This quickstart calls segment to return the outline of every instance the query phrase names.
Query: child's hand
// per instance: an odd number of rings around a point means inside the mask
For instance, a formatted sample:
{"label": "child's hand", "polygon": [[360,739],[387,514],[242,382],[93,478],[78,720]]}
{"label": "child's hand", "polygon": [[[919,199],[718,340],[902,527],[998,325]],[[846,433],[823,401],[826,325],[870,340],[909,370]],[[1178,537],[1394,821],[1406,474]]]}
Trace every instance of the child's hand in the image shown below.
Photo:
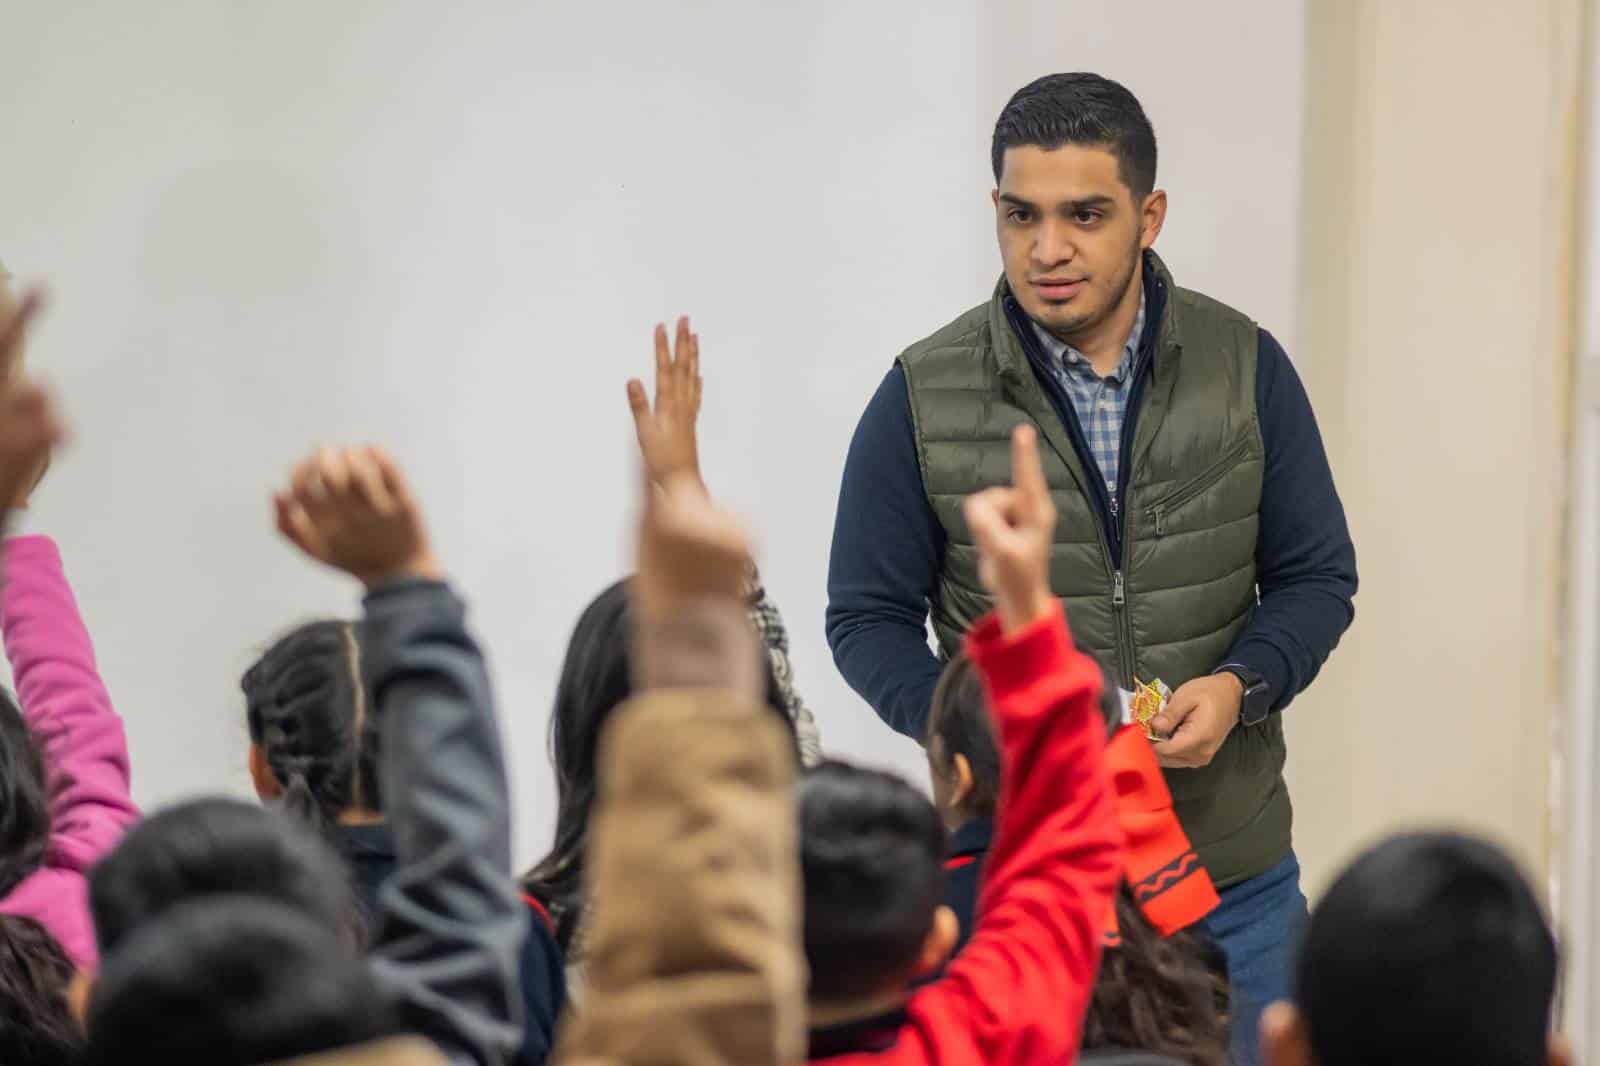
{"label": "child's hand", "polygon": [[26,507],[32,491],[42,476],[49,459],[50,448],[65,438],[64,429],[48,393],[20,373],[21,356],[28,326],[44,305],[41,293],[28,292],[17,307],[0,307],[0,504],[8,509]]}
{"label": "child's hand", "polygon": [[964,515],[980,550],[979,578],[995,599],[1004,631],[1016,632],[1054,608],[1055,598],[1049,583],[1048,565],[1056,516],[1039,455],[1036,431],[1030,426],[1019,426],[1012,435],[1013,486],[991,488],[970,496],[964,503]]}
{"label": "child's hand", "polygon": [[700,480],[696,425],[700,407],[702,386],[699,370],[698,337],[690,331],[687,316],[678,319],[675,354],[669,347],[665,325],[657,325],[655,332],[656,372],[654,407],[649,403],[643,383],[635,378],[628,382],[627,391],[639,445],[648,475],[655,484],[662,485],[673,475],[688,474]]}
{"label": "child's hand", "polygon": [[658,492],[645,485],[643,512],[640,525],[635,597],[643,614],[663,616],[693,605],[709,602],[727,602],[743,608],[748,571],[748,541],[739,521],[716,505],[697,478],[684,471],[669,477]]}
{"label": "child's hand", "polygon": [[748,570],[748,541],[738,521],[715,505],[698,479],[686,471],[671,475],[658,492],[645,483],[638,552],[638,565],[632,588],[635,632],[632,659],[635,683],[640,689],[715,688],[737,692],[754,704],[760,699],[763,683],[759,645],[744,603]]}
{"label": "child's hand", "polygon": [[309,557],[351,574],[370,588],[400,577],[440,578],[443,574],[430,546],[424,520],[400,469],[381,448],[322,448],[295,468],[289,490],[275,495],[278,530]]}

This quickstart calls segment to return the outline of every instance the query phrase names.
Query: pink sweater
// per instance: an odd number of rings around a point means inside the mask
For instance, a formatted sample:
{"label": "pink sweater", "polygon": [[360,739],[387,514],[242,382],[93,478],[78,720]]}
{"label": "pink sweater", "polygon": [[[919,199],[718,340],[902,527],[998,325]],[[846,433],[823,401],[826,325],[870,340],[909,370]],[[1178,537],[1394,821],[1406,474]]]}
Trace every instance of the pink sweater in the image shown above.
{"label": "pink sweater", "polygon": [[131,797],[128,749],[122,721],[114,711],[97,669],[92,646],[53,541],[45,536],[20,536],[4,542],[4,584],[0,591],[0,636],[13,671],[20,708],[41,749],[51,791],[52,831],[43,864],[0,902],[0,912],[34,918],[46,927],[80,967],[93,968],[97,961],[96,941],[88,908],[87,870],[116,844],[139,815]]}

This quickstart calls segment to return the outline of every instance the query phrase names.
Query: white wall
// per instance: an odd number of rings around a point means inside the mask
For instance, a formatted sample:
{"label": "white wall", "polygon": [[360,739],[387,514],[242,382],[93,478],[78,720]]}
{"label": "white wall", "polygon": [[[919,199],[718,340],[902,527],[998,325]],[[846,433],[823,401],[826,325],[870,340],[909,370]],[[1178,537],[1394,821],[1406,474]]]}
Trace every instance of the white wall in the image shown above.
{"label": "white wall", "polygon": [[56,465],[37,511],[62,540],[114,693],[131,726],[138,795],[149,805],[202,789],[243,789],[244,733],[235,677],[262,643],[293,620],[354,605],[351,590],[301,564],[269,534],[267,490],[313,442],[376,438],[394,446],[416,477],[492,652],[517,776],[520,856],[531,859],[547,839],[552,793],[544,755],[545,716],[567,630],[581,604],[625,567],[633,447],[621,384],[648,367],[650,325],[682,310],[695,315],[709,365],[704,451],[712,487],[757,520],[769,583],[789,617],[798,673],[831,747],[922,774],[917,752],[891,734],[836,678],[821,632],[826,556],[841,461],[859,411],[897,350],[984,297],[998,268],[988,204],[988,130],[1008,91],[1047,69],[1103,68],[1145,95],[1161,136],[1174,216],[1163,246],[1183,280],[1240,304],[1291,340],[1302,1],[1251,0],[1230,17],[1203,19],[1180,3],[1059,5],[1073,17],[1040,30],[1037,4],[944,3],[474,3],[443,17],[434,4],[170,1],[159,5],[65,2],[9,10],[0,45],[0,255],[19,276],[49,278],[60,297],[33,354],[63,385],[81,442]]}

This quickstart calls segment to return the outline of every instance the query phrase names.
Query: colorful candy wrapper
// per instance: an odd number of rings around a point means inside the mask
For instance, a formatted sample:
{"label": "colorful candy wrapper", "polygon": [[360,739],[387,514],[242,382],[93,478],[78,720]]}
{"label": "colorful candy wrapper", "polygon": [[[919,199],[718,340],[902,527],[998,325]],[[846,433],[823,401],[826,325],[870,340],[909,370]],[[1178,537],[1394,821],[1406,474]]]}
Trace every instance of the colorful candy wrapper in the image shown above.
{"label": "colorful candy wrapper", "polygon": [[1152,740],[1161,739],[1150,727],[1149,722],[1164,710],[1173,692],[1159,679],[1148,683],[1141,682],[1135,677],[1135,688],[1129,704],[1129,711],[1132,719],[1143,727],[1147,738]]}

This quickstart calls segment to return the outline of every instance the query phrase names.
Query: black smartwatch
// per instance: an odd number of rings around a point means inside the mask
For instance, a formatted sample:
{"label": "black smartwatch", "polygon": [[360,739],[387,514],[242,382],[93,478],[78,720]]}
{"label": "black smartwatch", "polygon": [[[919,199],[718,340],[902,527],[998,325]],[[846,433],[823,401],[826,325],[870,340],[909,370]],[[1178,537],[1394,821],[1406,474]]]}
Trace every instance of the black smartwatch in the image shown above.
{"label": "black smartwatch", "polygon": [[1269,685],[1263,677],[1248,668],[1234,662],[1220,667],[1213,673],[1230,673],[1237,677],[1243,685],[1239,722],[1246,726],[1256,726],[1266,719],[1271,707],[1271,695]]}

